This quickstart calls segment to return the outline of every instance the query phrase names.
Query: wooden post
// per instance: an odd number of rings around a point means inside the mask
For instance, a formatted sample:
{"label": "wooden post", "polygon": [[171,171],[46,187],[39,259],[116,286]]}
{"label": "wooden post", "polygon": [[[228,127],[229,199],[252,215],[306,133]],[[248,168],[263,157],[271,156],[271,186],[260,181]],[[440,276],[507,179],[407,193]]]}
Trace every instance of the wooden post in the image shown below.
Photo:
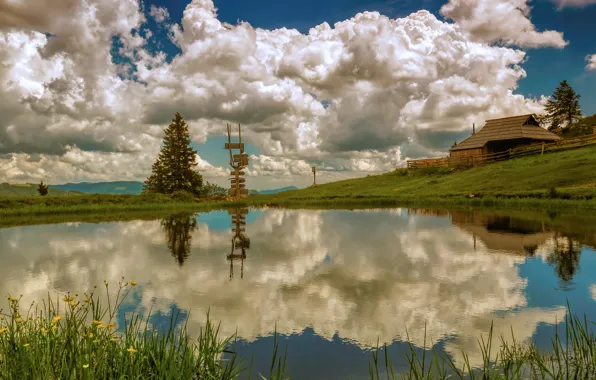
{"label": "wooden post", "polygon": [[313,184],[314,185],[316,185],[316,166],[313,166],[312,169],[314,179]]}
{"label": "wooden post", "polygon": [[543,155],[545,147],[545,143],[543,141],[542,145],[542,148],[541,155]]}

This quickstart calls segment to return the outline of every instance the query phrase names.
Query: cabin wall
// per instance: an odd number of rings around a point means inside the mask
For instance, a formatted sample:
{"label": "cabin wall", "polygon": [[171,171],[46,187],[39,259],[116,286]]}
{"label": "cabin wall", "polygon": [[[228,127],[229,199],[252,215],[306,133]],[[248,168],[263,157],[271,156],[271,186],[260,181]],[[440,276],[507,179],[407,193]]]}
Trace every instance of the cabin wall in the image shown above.
{"label": "cabin wall", "polygon": [[450,154],[451,157],[463,157],[476,156],[485,154],[485,149],[481,147],[482,148],[477,148],[461,150],[451,151]]}
{"label": "cabin wall", "polygon": [[[525,146],[538,143],[542,141],[528,138],[524,139],[517,139],[494,141],[489,141],[486,146],[487,148],[487,153],[496,153],[508,151],[510,149],[514,149]],[[547,142],[552,142],[551,140]]]}

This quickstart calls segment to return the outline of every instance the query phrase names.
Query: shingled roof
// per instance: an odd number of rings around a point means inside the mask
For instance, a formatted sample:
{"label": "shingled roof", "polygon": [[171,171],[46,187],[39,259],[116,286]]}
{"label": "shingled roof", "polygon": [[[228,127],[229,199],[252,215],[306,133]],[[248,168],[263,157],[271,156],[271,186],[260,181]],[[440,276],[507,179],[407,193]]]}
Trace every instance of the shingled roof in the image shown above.
{"label": "shingled roof", "polygon": [[529,138],[542,141],[547,140],[557,140],[561,138],[541,127],[532,114],[523,115],[487,120],[485,126],[479,131],[461,142],[449,150],[452,151],[479,148],[483,147],[488,141],[497,141],[514,139]]}

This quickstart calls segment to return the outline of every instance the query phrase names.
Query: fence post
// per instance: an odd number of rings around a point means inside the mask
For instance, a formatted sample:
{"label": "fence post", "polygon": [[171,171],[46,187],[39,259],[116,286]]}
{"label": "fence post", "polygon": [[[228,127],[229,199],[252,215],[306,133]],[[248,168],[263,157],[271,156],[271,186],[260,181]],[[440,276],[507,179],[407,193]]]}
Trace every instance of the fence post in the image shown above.
{"label": "fence post", "polygon": [[545,145],[544,141],[542,144],[542,148],[541,155],[543,155],[545,146]]}

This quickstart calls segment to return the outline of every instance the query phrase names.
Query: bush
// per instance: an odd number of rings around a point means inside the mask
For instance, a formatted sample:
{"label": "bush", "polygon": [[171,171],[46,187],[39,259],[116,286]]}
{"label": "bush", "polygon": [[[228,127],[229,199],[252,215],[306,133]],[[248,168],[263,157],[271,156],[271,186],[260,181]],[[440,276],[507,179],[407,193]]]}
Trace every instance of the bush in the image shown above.
{"label": "bush", "polygon": [[177,201],[182,202],[193,202],[195,199],[195,195],[187,191],[183,190],[178,190],[180,191],[175,191],[171,196],[171,198]]}
{"label": "bush", "polygon": [[199,189],[199,197],[204,198],[223,198],[227,197],[227,189],[219,186],[217,184],[206,182],[206,184]]}

